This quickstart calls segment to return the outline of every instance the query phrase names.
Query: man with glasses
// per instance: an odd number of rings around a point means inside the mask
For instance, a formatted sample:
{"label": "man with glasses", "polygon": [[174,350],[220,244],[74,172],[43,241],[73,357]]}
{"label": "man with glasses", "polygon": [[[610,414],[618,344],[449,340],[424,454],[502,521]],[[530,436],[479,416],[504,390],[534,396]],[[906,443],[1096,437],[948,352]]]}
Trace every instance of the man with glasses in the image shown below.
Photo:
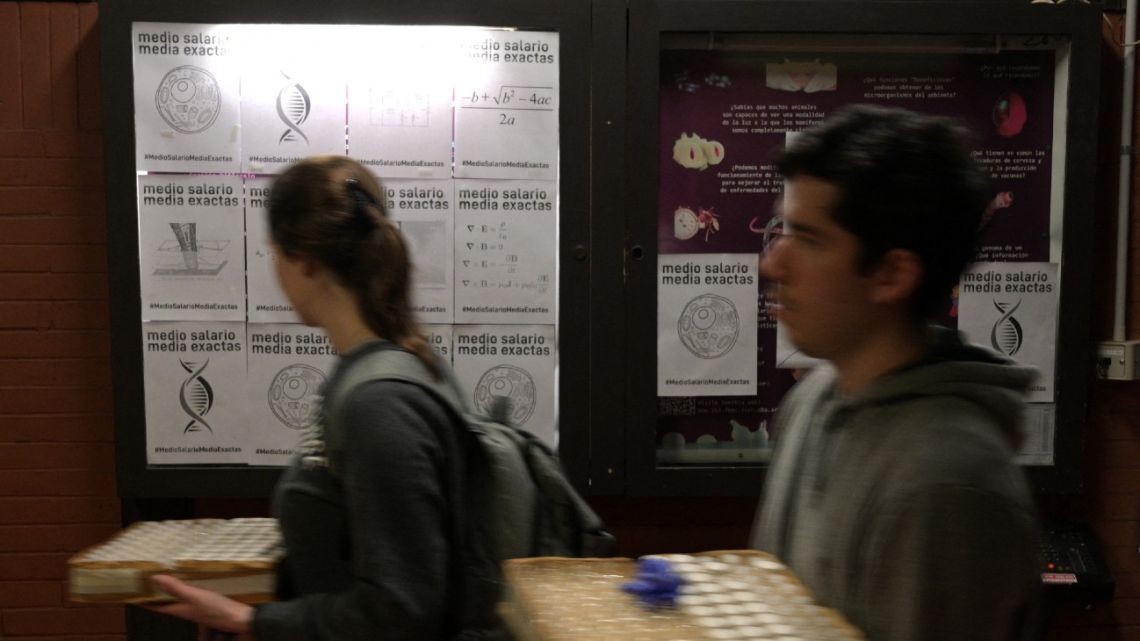
{"label": "man with glasses", "polygon": [[972,161],[966,132],[948,120],[897,109],[857,106],[796,137],[777,163],[787,182],[780,213],[784,227],[766,251],[759,268],[772,287],[770,307],[800,351],[826,361],[802,379],[782,403],[775,432],[776,448],[753,533],[753,546],[776,555],[798,574],[823,605],[839,609],[873,641],[974,641],[1026,639],[1035,631],[1039,600],[1038,529],[1034,505],[1022,470],[1011,461],[1019,442],[1024,393],[1036,373],[989,351],[962,343],[956,332],[928,324],[949,308],[952,290],[975,248],[975,235],[987,202],[984,177]]}

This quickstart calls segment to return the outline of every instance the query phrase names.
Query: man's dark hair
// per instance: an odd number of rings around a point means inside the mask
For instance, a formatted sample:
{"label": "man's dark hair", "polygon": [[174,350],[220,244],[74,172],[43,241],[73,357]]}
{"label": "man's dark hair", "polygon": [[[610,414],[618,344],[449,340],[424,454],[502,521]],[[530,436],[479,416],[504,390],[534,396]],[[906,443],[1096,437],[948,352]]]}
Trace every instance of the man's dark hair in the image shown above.
{"label": "man's dark hair", "polygon": [[806,174],[836,185],[841,192],[833,213],[836,222],[861,240],[862,250],[859,268],[865,272],[875,266],[887,251],[897,248],[911,250],[921,258],[925,276],[913,299],[913,311],[924,319],[943,311],[951,290],[975,252],[976,232],[987,202],[987,180],[972,158],[969,143],[973,135],[950,119],[925,115],[901,109],[859,105],[843,109],[821,125],[797,136],[778,159],[777,168],[786,179]]}

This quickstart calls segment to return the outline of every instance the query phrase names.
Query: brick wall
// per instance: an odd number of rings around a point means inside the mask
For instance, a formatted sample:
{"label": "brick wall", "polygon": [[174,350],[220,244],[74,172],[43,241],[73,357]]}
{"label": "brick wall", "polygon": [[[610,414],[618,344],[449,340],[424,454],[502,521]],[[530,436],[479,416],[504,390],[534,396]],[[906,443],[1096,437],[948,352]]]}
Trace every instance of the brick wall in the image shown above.
{"label": "brick wall", "polygon": [[[120,517],[115,491],[105,264],[105,232],[97,12],[96,4],[0,2],[0,636],[7,641],[117,641],[123,637],[124,617],[120,608],[78,606],[64,602],[66,557],[116,530]],[[1118,585],[1116,602],[1089,610],[1065,604],[1052,613],[1049,641],[1140,641],[1140,559],[1136,551],[1140,513],[1140,383],[1101,383],[1095,386],[1088,426],[1087,493],[1056,509],[1058,515],[1091,520],[1105,540]],[[599,507],[619,536],[625,555],[744,545],[753,509],[752,500],[598,500]],[[1095,337],[1107,337],[1110,324],[1111,268],[1119,82],[1119,19],[1106,29],[1099,200],[1096,207],[1097,243]],[[1140,213],[1132,222],[1130,337],[1140,337]]]}
{"label": "brick wall", "polygon": [[102,122],[96,4],[0,2],[0,636],[7,641],[117,641],[123,638],[124,618],[122,608],[79,606],[66,602],[66,559],[76,551],[110,535],[121,522],[115,486],[108,328]]}

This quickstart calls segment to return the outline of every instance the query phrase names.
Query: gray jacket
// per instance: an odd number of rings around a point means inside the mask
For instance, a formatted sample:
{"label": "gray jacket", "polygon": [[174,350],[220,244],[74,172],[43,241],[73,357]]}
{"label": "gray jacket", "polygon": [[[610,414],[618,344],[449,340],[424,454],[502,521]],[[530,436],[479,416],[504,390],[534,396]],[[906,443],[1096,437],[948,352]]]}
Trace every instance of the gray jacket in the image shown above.
{"label": "gray jacket", "polygon": [[[258,641],[438,641],[454,633],[459,582],[457,557],[460,529],[457,494],[464,468],[456,430],[446,409],[423,389],[397,381],[370,381],[353,388],[345,400],[340,423],[342,446],[325,445],[323,434],[308,446],[310,454],[324,452],[336,473],[327,465],[310,465],[300,458],[283,474],[274,495],[274,513],[280,520],[287,556],[279,571],[279,602],[259,606],[252,624]],[[327,385],[326,398],[331,398],[351,363],[379,350],[395,349],[390,343],[373,342],[344,355]]]}
{"label": "gray jacket", "polygon": [[753,533],[753,547],[776,554],[797,573],[822,604],[840,610],[873,641],[1002,641],[1028,639],[1036,629],[1040,596],[1039,535],[1034,505],[1022,470],[1011,459],[1019,440],[1024,391],[1036,374],[983,349],[962,345],[954,331],[935,329],[927,356],[917,365],[888,374],[858,394],[845,398],[837,393],[835,369],[821,365],[794,388],[782,405],[777,423],[776,448]]}

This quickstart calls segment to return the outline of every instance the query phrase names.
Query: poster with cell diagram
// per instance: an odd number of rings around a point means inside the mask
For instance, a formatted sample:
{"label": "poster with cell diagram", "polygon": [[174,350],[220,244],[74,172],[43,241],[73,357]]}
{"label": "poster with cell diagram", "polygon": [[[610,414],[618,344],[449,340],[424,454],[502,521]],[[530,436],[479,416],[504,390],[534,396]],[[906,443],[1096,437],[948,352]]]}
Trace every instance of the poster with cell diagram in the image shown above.
{"label": "poster with cell diagram", "polygon": [[142,324],[147,463],[153,465],[244,463],[247,431],[245,324],[238,322],[150,322]]}
{"label": "poster with cell diagram", "polygon": [[556,318],[557,221],[555,183],[536,181],[503,181],[455,180],[455,281],[456,323],[554,323]]}
{"label": "poster with cell diagram", "polygon": [[718,396],[755,395],[757,388],[757,338],[758,258],[756,254],[675,254],[658,256],[657,392],[659,396]]}
{"label": "poster with cell diagram", "polygon": [[1054,263],[995,262],[974,264],[961,276],[957,304],[958,328],[970,342],[988,348],[1020,363],[1034,367],[1038,370],[1038,377],[1029,388],[1027,398],[1030,402],[1054,402],[1054,390],[1059,292],[1058,265]]}
{"label": "poster with cell diagram", "polygon": [[459,178],[499,178],[555,180],[557,176],[558,140],[558,81],[559,40],[557,33],[521,31],[489,31],[467,32],[460,39],[460,50],[464,53],[455,87],[455,176]]}
{"label": "poster with cell diagram", "polygon": [[[360,51],[367,52],[369,62],[366,68],[348,78],[348,153],[382,178],[451,178],[453,113],[452,106],[455,55],[451,29],[428,27],[408,28],[404,27],[373,26],[353,31]],[[399,60],[400,64],[374,64],[378,60]]]}
{"label": "poster with cell diagram", "polygon": [[421,326],[429,345],[432,349],[449,367],[452,363],[453,345],[453,326],[444,324],[426,324]]}
{"label": "poster with cell diagram", "polygon": [[269,192],[272,185],[272,179],[267,177],[255,178],[245,179],[246,199],[245,217],[246,235],[245,253],[247,286],[248,316],[249,323],[292,323],[300,320],[281,287],[277,278],[275,265],[276,257],[272,246],[267,217]]}
{"label": "poster with cell diagram", "polygon": [[256,173],[274,173],[303,158],[319,154],[344,155],[346,150],[346,79],[322,57],[314,55],[314,43],[335,42],[336,28],[316,25],[294,26],[279,25],[259,26],[245,25],[243,36],[249,35],[241,72],[242,124],[242,171]]}
{"label": "poster with cell diagram", "polygon": [[412,266],[412,302],[419,321],[426,323],[450,323],[453,319],[454,289],[453,285],[454,275],[453,184],[451,180],[416,180],[392,179],[383,182],[385,202],[389,215],[399,227],[408,249]]}
{"label": "poster with cell diagram", "polygon": [[287,465],[295,453],[298,443],[317,422],[322,388],[336,361],[336,351],[323,330],[295,324],[252,324],[248,324],[248,370],[245,382],[248,419],[247,462],[253,465]]}
{"label": "poster with cell diagram", "polygon": [[230,172],[239,170],[240,135],[239,74],[235,63],[233,26],[136,22],[132,27],[134,78],[134,107],[136,142],[136,168],[140,171]]}
{"label": "poster with cell diagram", "polygon": [[555,371],[556,347],[554,325],[467,325],[454,327],[453,368],[468,397],[468,401],[477,412],[487,412],[498,403],[509,402],[508,416],[513,424],[534,434],[553,447],[557,440]]}
{"label": "poster with cell diagram", "polygon": [[182,175],[149,174],[138,177],[140,289],[143,320],[245,320],[244,234],[242,184],[238,176]]}

